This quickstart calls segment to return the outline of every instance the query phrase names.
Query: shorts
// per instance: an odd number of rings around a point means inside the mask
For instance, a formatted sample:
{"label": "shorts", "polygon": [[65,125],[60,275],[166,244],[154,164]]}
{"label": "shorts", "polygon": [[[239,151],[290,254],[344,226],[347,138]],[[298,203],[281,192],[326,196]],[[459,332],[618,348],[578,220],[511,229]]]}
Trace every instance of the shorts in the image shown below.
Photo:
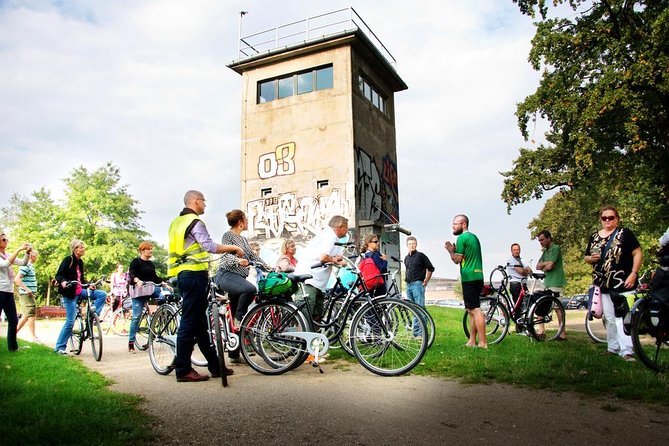
{"label": "shorts", "polygon": [[33,295],[23,294],[19,294],[19,299],[22,310],[23,315],[29,317],[36,317],[36,302],[34,296],[34,292]]}
{"label": "shorts", "polygon": [[465,305],[465,309],[474,309],[480,307],[480,297],[483,287],[483,280],[478,280],[474,281],[462,282],[463,299]]}

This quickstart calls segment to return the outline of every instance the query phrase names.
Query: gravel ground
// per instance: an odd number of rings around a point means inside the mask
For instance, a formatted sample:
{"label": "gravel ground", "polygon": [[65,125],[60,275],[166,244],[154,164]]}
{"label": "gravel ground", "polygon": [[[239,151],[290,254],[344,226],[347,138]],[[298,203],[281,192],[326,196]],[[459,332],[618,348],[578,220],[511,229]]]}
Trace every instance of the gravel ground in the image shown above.
{"label": "gravel ground", "polygon": [[[146,352],[127,354],[126,339],[112,335],[105,337],[102,362],[94,362],[87,344],[78,360],[114,380],[112,390],[142,395],[146,400],[143,408],[159,420],[153,427],[156,433],[155,445],[186,444],[260,443],[264,445],[304,444],[313,443],[329,445],[409,445],[514,443],[519,444],[634,444],[641,439],[651,439],[653,444],[667,444],[669,440],[669,408],[623,401],[611,398],[585,398],[572,393],[531,390],[498,384],[467,386],[455,381],[415,376],[381,377],[370,373],[357,364],[324,363],[322,375],[308,364],[281,376],[263,376],[244,365],[234,366],[235,375],[229,378],[229,387],[223,388],[219,379],[200,383],[177,383],[174,375],[160,376],[153,371]],[[38,321],[38,336],[48,345],[53,345],[62,321]]]}

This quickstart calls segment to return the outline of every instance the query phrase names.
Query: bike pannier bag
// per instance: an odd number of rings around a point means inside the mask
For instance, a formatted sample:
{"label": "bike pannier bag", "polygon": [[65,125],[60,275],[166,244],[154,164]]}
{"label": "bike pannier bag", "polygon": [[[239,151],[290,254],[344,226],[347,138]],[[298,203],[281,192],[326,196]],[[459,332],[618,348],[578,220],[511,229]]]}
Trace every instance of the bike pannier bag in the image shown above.
{"label": "bike pannier bag", "polygon": [[283,273],[269,272],[266,277],[258,281],[259,296],[266,298],[284,296],[282,295],[292,294],[293,290],[293,282],[289,279],[287,274]]}
{"label": "bike pannier bag", "polygon": [[377,287],[383,285],[384,281],[383,277],[379,269],[371,257],[367,257],[359,263],[358,268],[361,274],[367,288],[369,290],[375,289]]}
{"label": "bike pannier bag", "polygon": [[124,310],[131,310],[132,308],[132,298],[125,298],[122,303],[122,306]]}
{"label": "bike pannier bag", "polygon": [[[547,316],[550,312],[554,301],[550,299],[546,299],[538,304],[535,309],[534,312],[535,315],[543,317]],[[538,301],[541,298],[547,296],[551,296],[554,294],[549,290],[544,291],[536,292],[530,296],[530,303],[531,305]]]}

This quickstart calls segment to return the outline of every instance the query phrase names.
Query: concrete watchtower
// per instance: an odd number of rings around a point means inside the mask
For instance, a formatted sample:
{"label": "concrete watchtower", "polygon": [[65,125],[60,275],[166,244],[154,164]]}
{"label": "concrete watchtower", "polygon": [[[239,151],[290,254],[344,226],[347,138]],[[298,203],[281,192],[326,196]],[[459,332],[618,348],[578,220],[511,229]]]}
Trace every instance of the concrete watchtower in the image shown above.
{"label": "concrete watchtower", "polygon": [[398,221],[399,212],[394,93],[408,88],[396,71],[394,58],[356,12],[351,8],[321,15],[246,36],[240,36],[239,58],[227,66],[242,75],[241,176],[241,202],[249,220],[249,239],[261,242],[263,255],[278,251],[282,239],[290,237],[302,245],[325,226],[332,215],[339,214],[347,217],[359,240],[368,232],[373,231],[382,235],[382,251],[399,257],[399,234],[384,230],[384,225]]}

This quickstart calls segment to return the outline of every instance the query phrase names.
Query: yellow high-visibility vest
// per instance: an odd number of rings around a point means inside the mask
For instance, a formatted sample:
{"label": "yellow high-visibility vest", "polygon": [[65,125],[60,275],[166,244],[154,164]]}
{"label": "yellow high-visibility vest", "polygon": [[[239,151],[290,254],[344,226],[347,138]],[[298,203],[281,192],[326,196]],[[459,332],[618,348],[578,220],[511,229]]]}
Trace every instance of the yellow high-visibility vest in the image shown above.
{"label": "yellow high-visibility vest", "polygon": [[208,270],[208,265],[209,253],[205,251],[201,245],[196,241],[187,248],[184,248],[186,235],[186,231],[193,221],[200,218],[195,214],[190,213],[177,217],[171,224],[169,230],[169,247],[167,264],[168,268],[168,276],[175,276],[182,271],[204,271]]}

